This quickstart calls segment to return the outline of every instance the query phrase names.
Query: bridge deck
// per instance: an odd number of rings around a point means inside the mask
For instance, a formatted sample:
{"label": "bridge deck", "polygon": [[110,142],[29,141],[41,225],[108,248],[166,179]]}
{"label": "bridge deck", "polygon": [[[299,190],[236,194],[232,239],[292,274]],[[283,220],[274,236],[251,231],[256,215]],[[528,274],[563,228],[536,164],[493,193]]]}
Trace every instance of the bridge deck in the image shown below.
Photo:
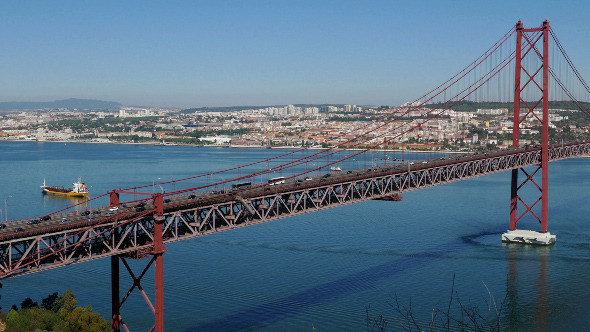
{"label": "bridge deck", "polygon": [[[282,184],[266,184],[239,190],[227,190],[223,192],[204,192],[168,197],[164,203],[164,242],[169,243],[221,231],[367,200],[513,169],[540,164],[540,146],[494,152],[438,158],[422,163],[387,166],[342,172],[318,177],[291,179]],[[49,220],[34,222],[28,219],[9,222],[5,229],[0,230],[0,279],[98,258],[126,253],[149,252],[153,238],[153,203],[147,200],[142,207],[138,201],[133,203],[124,203],[115,211],[109,211],[109,207],[102,207],[89,210],[88,214],[74,213],[56,214]],[[590,154],[590,142],[579,142],[550,147],[550,161]]]}

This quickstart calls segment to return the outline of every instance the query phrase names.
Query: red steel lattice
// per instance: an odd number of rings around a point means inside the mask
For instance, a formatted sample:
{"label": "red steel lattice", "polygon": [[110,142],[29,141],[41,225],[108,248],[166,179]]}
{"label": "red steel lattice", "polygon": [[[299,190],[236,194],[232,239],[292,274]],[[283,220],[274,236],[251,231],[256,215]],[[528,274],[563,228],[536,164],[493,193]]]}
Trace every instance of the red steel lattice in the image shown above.
{"label": "red steel lattice", "polygon": [[[548,232],[548,163],[549,159],[548,112],[548,106],[549,98],[548,94],[549,66],[548,58],[549,48],[549,23],[546,19],[541,27],[525,29],[520,21],[516,25],[516,45],[513,130],[513,147],[517,148],[520,144],[520,124],[529,116],[535,117],[541,124],[542,128],[541,159],[536,170],[530,174],[523,168],[512,169],[511,188],[510,217],[510,230],[516,230],[517,222],[529,214],[541,224],[541,232]],[[525,184],[534,185],[540,192],[540,197],[531,204],[527,204],[518,193]],[[532,103],[523,99],[523,93],[527,88],[540,92],[540,97]],[[523,65],[523,60],[527,57],[538,57],[541,61],[541,66],[529,68]],[[526,177],[525,181],[519,184],[518,178],[519,170],[524,173]],[[541,185],[532,177],[541,169]],[[541,217],[532,209],[541,201]],[[526,209],[520,216],[517,211],[519,202]],[[521,104],[525,106],[526,112],[524,116],[520,117]],[[542,103],[542,115],[539,117],[537,107]],[[542,81],[540,85],[537,76],[542,71]],[[542,42],[542,54],[536,47]],[[522,72],[527,77],[522,81]],[[523,48],[523,39],[525,43]]]}

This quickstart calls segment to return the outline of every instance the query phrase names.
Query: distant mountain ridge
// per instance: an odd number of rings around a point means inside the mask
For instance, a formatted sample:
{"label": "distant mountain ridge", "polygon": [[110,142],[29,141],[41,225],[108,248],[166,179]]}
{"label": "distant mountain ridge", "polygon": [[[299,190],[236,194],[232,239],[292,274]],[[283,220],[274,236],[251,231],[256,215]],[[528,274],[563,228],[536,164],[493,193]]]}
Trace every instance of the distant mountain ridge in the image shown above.
{"label": "distant mountain ridge", "polygon": [[106,101],[90,99],[81,99],[72,98],[68,99],[43,102],[0,102],[0,111],[4,111],[19,110],[24,111],[28,110],[51,109],[63,108],[72,109],[78,109],[82,110],[87,109],[89,110],[94,109],[117,109],[123,105],[119,103],[111,101]]}

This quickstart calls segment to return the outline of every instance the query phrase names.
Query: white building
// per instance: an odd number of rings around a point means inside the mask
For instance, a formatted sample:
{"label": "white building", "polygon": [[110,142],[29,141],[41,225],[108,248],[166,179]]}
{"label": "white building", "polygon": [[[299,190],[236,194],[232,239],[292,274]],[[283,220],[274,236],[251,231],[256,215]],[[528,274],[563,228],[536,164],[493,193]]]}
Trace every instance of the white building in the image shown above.
{"label": "white building", "polygon": [[227,136],[214,136],[210,137],[203,137],[199,138],[200,141],[211,142],[209,143],[216,144],[230,144],[232,138]]}

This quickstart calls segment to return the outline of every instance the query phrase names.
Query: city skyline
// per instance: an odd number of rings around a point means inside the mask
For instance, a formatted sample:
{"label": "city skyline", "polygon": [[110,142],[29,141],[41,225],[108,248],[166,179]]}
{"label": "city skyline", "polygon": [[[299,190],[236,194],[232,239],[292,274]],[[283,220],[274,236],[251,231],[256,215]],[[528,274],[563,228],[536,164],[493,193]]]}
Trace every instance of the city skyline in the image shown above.
{"label": "city skyline", "polygon": [[383,1],[357,2],[348,1],[288,2],[259,1],[243,3],[231,1],[168,2],[164,3],[131,1],[122,3],[110,1],[91,4],[68,1],[56,3],[34,1],[1,3],[0,39],[6,47],[1,56],[5,83],[0,95],[0,102],[19,101],[43,101],[73,98],[112,100],[123,104],[168,107],[208,107],[242,105],[334,104],[397,105],[416,99],[423,93],[454,74],[478,56],[520,19],[526,27],[537,27],[547,18],[583,76],[589,78],[590,64],[583,58],[589,47],[576,41],[588,39],[589,35],[583,24],[583,14],[589,5],[583,2],[553,3],[549,1],[522,3],[502,1],[489,4],[463,1],[410,3]]}

